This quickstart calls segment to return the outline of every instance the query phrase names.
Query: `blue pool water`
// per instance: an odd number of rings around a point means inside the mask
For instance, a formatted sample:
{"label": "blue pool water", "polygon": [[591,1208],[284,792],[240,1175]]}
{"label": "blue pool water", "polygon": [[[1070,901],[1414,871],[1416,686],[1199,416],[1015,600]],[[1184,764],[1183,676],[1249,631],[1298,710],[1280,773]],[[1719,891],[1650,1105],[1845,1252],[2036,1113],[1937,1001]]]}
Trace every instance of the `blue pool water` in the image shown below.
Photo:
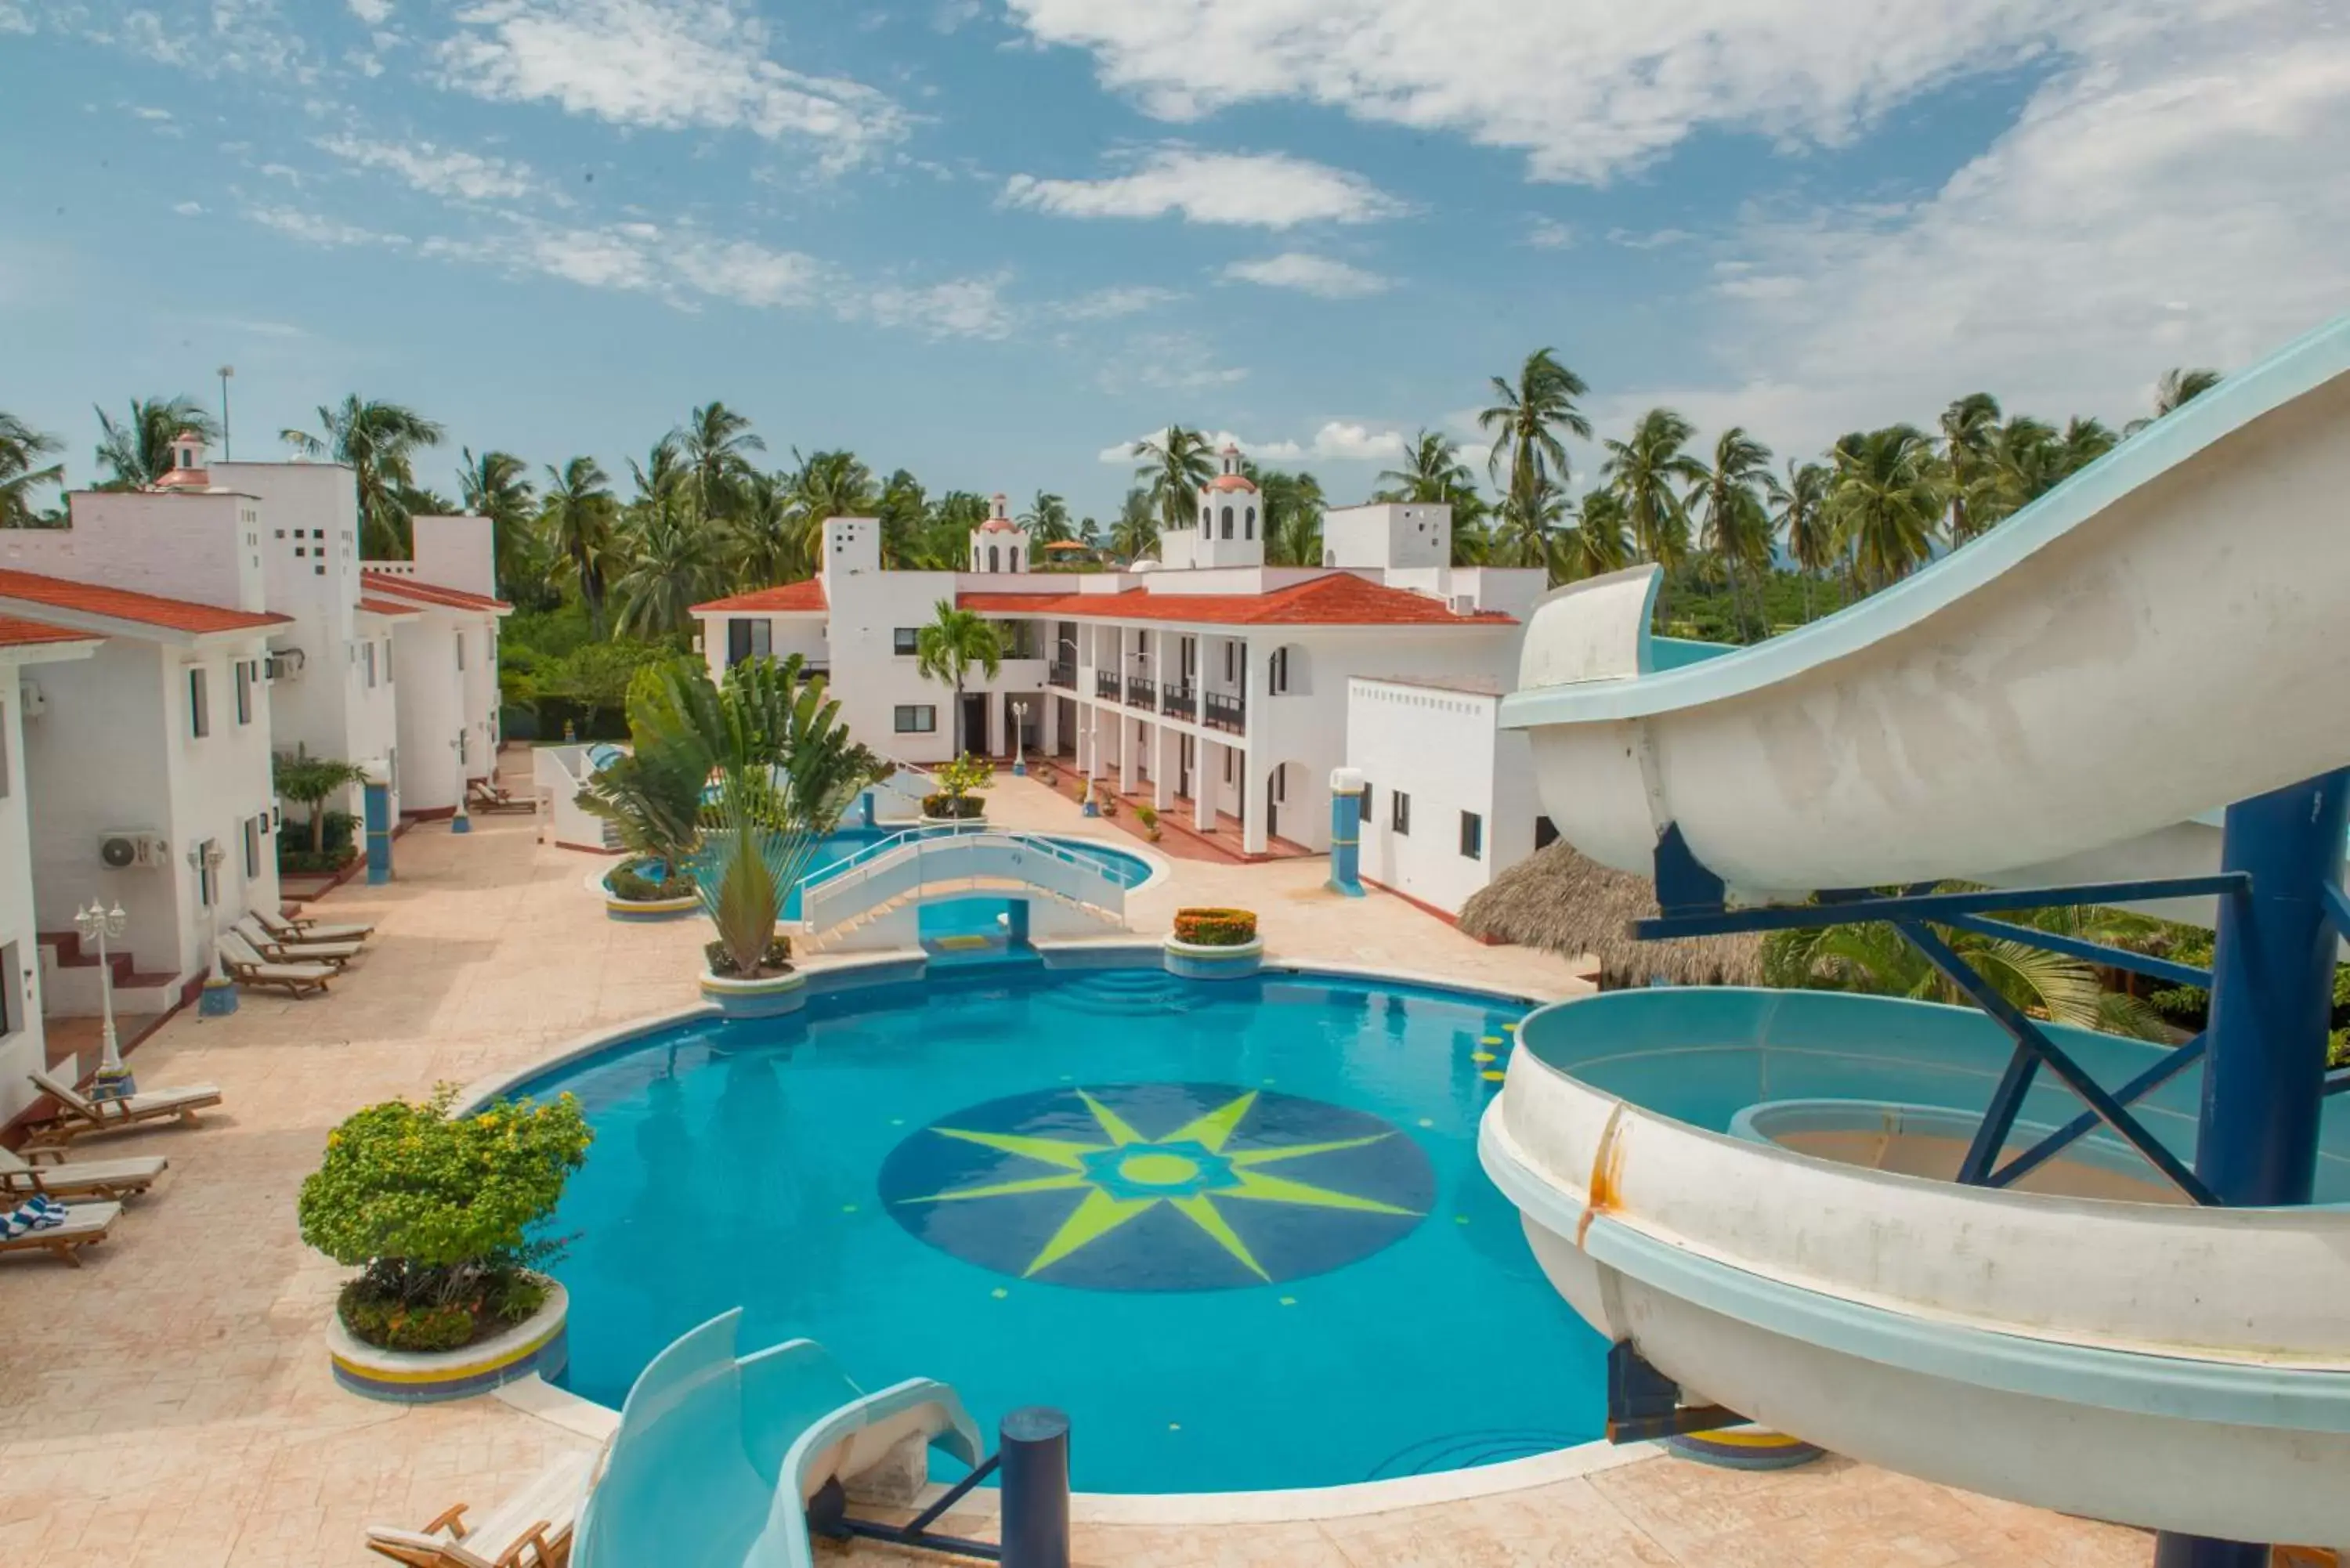
{"label": "blue pool water", "polygon": [[[901,830],[888,828],[839,828],[818,841],[810,855],[807,872],[786,900],[782,915],[790,920],[800,917],[800,889],[841,873],[852,858],[885,839],[899,836]],[[1131,888],[1147,880],[1153,871],[1149,862],[1139,856],[1092,839],[1038,836],[1050,843],[1096,860],[1124,886]],[[947,907],[959,911],[934,922],[925,914],[924,936],[939,935],[967,934],[993,929],[992,914],[985,921],[960,902]],[[636,867],[647,876],[654,873],[642,866]]]}
{"label": "blue pool water", "polygon": [[643,1365],[680,1332],[741,1304],[745,1347],[804,1334],[823,1341],[868,1387],[921,1374],[954,1383],[985,1428],[1014,1406],[1045,1402],[1071,1413],[1075,1482],[1088,1490],[1158,1492],[1321,1486],[1492,1462],[1591,1438],[1602,1419],[1604,1346],[1539,1275],[1511,1209],[1479,1169],[1473,1140],[1519,1012],[1494,999],[1326,976],[1191,982],[1142,968],[1071,973],[1004,964],[820,997],[787,1020],[680,1026],[544,1077],[526,1092],[577,1094],[598,1137],[554,1223],[577,1240],[556,1272],[571,1293],[569,1386],[616,1407]]}

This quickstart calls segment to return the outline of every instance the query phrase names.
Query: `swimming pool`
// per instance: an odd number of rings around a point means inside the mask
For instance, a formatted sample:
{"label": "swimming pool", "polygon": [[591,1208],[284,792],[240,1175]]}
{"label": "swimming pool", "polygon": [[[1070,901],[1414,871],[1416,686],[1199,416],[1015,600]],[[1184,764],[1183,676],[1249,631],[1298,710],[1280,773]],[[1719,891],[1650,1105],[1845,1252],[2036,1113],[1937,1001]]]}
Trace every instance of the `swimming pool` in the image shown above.
{"label": "swimming pool", "polygon": [[569,1387],[615,1408],[645,1363],[678,1334],[739,1303],[746,1346],[803,1334],[821,1341],[868,1387],[920,1374],[953,1382],[987,1429],[1010,1407],[1044,1402],[1072,1415],[1075,1484],[1095,1491],[1171,1492],[1321,1486],[1452,1469],[1549,1450],[1598,1435],[1606,1348],[1551,1290],[1474,1155],[1478,1117],[1494,1093],[1520,1009],[1494,998],[1367,980],[1274,971],[1251,981],[1191,981],[1142,967],[1064,972],[1031,963],[822,994],[785,1020],[682,1023],[552,1072],[518,1092],[577,1094],[598,1137],[553,1223],[577,1239],[556,1272],[571,1293]]}
{"label": "swimming pool", "polygon": [[[792,890],[781,913],[785,919],[800,919],[802,888],[821,883],[849,869],[858,858],[886,840],[924,836],[924,829],[838,828],[816,841],[807,862],[809,869]],[[1027,836],[1092,858],[1126,888],[1132,888],[1149,879],[1157,869],[1142,856],[1089,838],[1045,835]],[[969,899],[941,906],[958,911],[931,919],[926,910],[925,934],[967,934],[994,929],[993,916],[1004,907],[999,898],[983,917],[961,906]],[[935,833],[948,836],[956,830],[940,827]],[[643,871],[643,865],[631,860],[630,867]],[[605,889],[608,892],[608,871],[603,874]]]}

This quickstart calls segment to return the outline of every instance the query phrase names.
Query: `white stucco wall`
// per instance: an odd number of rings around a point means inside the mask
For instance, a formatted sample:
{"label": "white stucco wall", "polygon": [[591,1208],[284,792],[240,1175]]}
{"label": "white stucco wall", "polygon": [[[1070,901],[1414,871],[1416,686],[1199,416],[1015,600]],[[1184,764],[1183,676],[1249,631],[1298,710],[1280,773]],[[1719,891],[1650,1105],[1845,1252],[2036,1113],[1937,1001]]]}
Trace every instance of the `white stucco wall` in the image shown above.
{"label": "white stucco wall", "polygon": [[[1538,808],[1525,737],[1498,729],[1499,696],[1357,678],[1349,682],[1347,761],[1370,785],[1373,798],[1359,837],[1363,877],[1452,915],[1499,872],[1531,854]],[[1482,854],[1473,860],[1461,853],[1461,815],[1471,811],[1482,818]],[[1393,800],[1399,790],[1410,798],[1409,831],[1400,834],[1394,828]]]}
{"label": "white stucco wall", "polygon": [[[401,763],[402,804],[407,810],[420,812],[453,810],[465,787],[454,742],[467,728],[466,674],[458,668],[456,643],[461,628],[466,632],[468,666],[480,649],[475,618],[438,611],[391,618],[397,742]],[[479,763],[474,749],[483,743],[480,735],[467,734],[467,763]]]}
{"label": "white stucco wall", "polygon": [[[494,564],[494,523],[486,516],[461,515],[418,515],[411,518],[412,574],[419,581],[488,597],[498,597]],[[396,568],[395,564],[369,562],[369,567]]]}
{"label": "white stucco wall", "polygon": [[80,582],[249,611],[266,608],[263,504],[250,494],[215,493],[75,492],[68,496],[69,527],[0,531],[0,567],[39,573]]}
{"label": "white stucco wall", "polygon": [[50,663],[23,664],[0,649],[0,984],[7,999],[0,1019],[0,1125],[16,1116],[36,1096],[26,1075],[44,1064],[45,1039],[33,880],[21,685],[26,678],[40,683],[53,667]]}

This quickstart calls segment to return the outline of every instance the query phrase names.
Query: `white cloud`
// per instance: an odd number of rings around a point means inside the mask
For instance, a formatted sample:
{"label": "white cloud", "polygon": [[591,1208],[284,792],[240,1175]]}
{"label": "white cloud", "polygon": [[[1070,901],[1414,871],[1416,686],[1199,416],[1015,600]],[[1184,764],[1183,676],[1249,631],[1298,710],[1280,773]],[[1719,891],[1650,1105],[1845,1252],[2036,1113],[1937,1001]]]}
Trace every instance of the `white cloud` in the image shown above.
{"label": "white cloud", "polygon": [[539,182],[525,164],[437,146],[428,140],[407,145],[339,135],[319,140],[316,144],[324,151],[359,166],[390,172],[417,190],[437,196],[479,202],[525,197],[540,188]]}
{"label": "white cloud", "polygon": [[1185,296],[1176,291],[1153,286],[1116,286],[1097,290],[1060,306],[1055,313],[1070,320],[1101,320],[1117,318],[1145,312],[1180,300]]}
{"label": "white cloud", "polygon": [[1225,278],[1304,292],[1326,298],[1356,298],[1381,293],[1391,286],[1391,279],[1334,259],[1293,251],[1263,258],[1232,264],[1223,269]]}
{"label": "white cloud", "polygon": [[1006,182],[1002,200],[1008,205],[1073,217],[1157,218],[1176,212],[1192,223],[1249,225],[1280,229],[1311,222],[1364,223],[1399,215],[1409,209],[1357,174],[1283,154],[1206,153],[1178,144],[1155,149],[1131,172],[1091,181],[1041,178],[1023,173]]}
{"label": "white cloud", "polygon": [[1557,220],[1547,218],[1537,218],[1530,224],[1525,243],[1533,247],[1542,249],[1565,249],[1574,245],[1575,236],[1572,228]]}
{"label": "white cloud", "polygon": [[1627,249],[1647,250],[1666,248],[1684,244],[1697,237],[1691,231],[1672,227],[1664,227],[1644,232],[1618,228],[1610,229],[1607,236],[1609,243]]}
{"label": "white cloud", "polygon": [[306,244],[332,248],[369,245],[404,246],[410,243],[405,235],[371,230],[334,218],[287,207],[261,205],[247,208],[245,215],[253,221]]}
{"label": "white cloud", "polygon": [[[1333,421],[1322,424],[1308,443],[1290,439],[1271,441],[1248,440],[1224,429],[1206,435],[1210,451],[1219,451],[1227,444],[1238,447],[1246,457],[1262,462],[1333,461],[1339,462],[1390,462],[1401,459],[1406,450],[1406,438],[1396,430],[1377,431],[1364,424]],[[1097,455],[1100,462],[1113,465],[1133,462],[1141,441],[1160,440],[1165,431],[1154,431],[1142,437],[1102,449]]]}
{"label": "white cloud", "polygon": [[0,33],[30,34],[35,30],[31,14],[9,0],[0,0]]}
{"label": "white cloud", "polygon": [[904,133],[904,116],[885,95],[854,81],[795,72],[769,57],[771,36],[759,17],[727,0],[483,0],[458,13],[460,31],[441,44],[438,54],[446,85],[494,100],[555,103],[568,113],[590,116],[617,125],[649,129],[745,130],[768,140],[804,136],[825,145],[827,165],[846,166]]}
{"label": "white cloud", "polygon": [[305,49],[301,28],[285,14],[278,0],[155,0],[154,5],[95,13],[80,5],[56,5],[51,20],[62,29],[79,26],[93,39],[201,76],[237,73],[281,77],[305,83],[315,78],[317,70]]}
{"label": "white cloud", "polygon": [[1221,356],[1201,335],[1189,330],[1142,334],[1130,340],[1124,351],[1105,360],[1097,379],[1105,390],[1126,391],[1138,386],[1157,390],[1191,391],[1236,383],[1248,376],[1246,368],[1220,364]]}
{"label": "white cloud", "polygon": [[2240,367],[2341,311],[2350,286],[2350,34],[2316,32],[2296,0],[2233,0],[2210,20],[2153,26],[2137,10],[2089,41],[2087,61],[2043,84],[2007,131],[1936,191],[1904,203],[1757,213],[1738,237],[1738,254],[1717,269],[1707,339],[1721,359],[1720,377],[1636,388],[1594,405],[1595,416],[1611,422],[1659,401],[1682,409],[1708,430],[1742,421],[1786,450],[1814,452],[1843,430],[1905,419],[1926,423],[1953,397],[1980,389],[2044,418],[2095,413],[2113,422],[2145,411],[2153,378],[2174,364]]}
{"label": "white cloud", "polygon": [[931,14],[931,26],[941,34],[952,34],[980,16],[983,9],[982,0],[941,0]]}
{"label": "white cloud", "polygon": [[[1293,99],[1339,109],[1365,120],[1461,133],[1482,144],[1523,150],[1535,178],[1597,182],[1648,163],[1704,128],[1749,132],[1796,144],[1840,145],[1893,107],[1965,75],[2022,64],[2104,26],[2112,7],[2089,0],[1827,5],[1794,0],[1687,0],[1672,5],[1626,5],[1616,0],[1007,0],[1012,19],[1039,42],[1089,50],[1105,86],[1134,94],[1151,115],[1187,121],[1241,102]],[[2141,0],[2129,19],[2159,26],[2166,14],[2230,9],[2235,0]]]}
{"label": "white cloud", "polygon": [[993,340],[1008,337],[1014,326],[1013,314],[999,296],[1006,277],[1000,275],[961,279],[922,287],[884,286],[846,304],[843,313],[853,317],[868,318],[882,326],[911,327],[935,337],[965,337]]}
{"label": "white cloud", "polygon": [[393,14],[395,7],[392,0],[346,0],[348,11],[362,23],[371,27],[380,27]]}
{"label": "white cloud", "polygon": [[135,106],[130,109],[133,116],[140,119],[157,122],[169,122],[174,118],[170,111],[160,108]]}
{"label": "white cloud", "polygon": [[192,201],[183,201],[173,205],[172,212],[179,215],[191,217],[202,215],[205,210],[201,203]]}

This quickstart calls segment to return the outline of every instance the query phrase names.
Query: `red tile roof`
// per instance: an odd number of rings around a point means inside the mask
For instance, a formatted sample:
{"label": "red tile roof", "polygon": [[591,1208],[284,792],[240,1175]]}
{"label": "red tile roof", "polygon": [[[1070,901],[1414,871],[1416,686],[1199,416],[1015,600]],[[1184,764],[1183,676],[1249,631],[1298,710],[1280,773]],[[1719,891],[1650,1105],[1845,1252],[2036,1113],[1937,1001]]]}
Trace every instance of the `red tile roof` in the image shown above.
{"label": "red tile roof", "polygon": [[1262,595],[1152,593],[1139,588],[1111,594],[959,594],[958,607],[993,615],[1022,615],[1234,625],[1401,626],[1409,625],[1515,625],[1515,618],[1494,610],[1456,615],[1441,600],[1337,572]]}
{"label": "red tile roof", "polygon": [[258,630],[291,623],[291,617],[268,613],[255,613],[76,582],[28,572],[0,568],[0,600],[13,600],[195,634],[240,630]]}
{"label": "red tile roof", "polygon": [[0,647],[36,645],[75,641],[99,641],[103,639],[97,634],[62,628],[6,615],[0,615]]}
{"label": "red tile roof", "polygon": [[692,607],[692,613],[766,612],[824,612],[829,607],[821,579],[809,579],[728,597]]}
{"label": "red tile roof", "polygon": [[358,602],[358,607],[360,610],[384,616],[416,615],[423,613],[421,607],[362,596]]}
{"label": "red tile roof", "polygon": [[363,568],[360,575],[363,587],[443,607],[504,612],[513,607],[506,601],[425,582],[416,578]]}

